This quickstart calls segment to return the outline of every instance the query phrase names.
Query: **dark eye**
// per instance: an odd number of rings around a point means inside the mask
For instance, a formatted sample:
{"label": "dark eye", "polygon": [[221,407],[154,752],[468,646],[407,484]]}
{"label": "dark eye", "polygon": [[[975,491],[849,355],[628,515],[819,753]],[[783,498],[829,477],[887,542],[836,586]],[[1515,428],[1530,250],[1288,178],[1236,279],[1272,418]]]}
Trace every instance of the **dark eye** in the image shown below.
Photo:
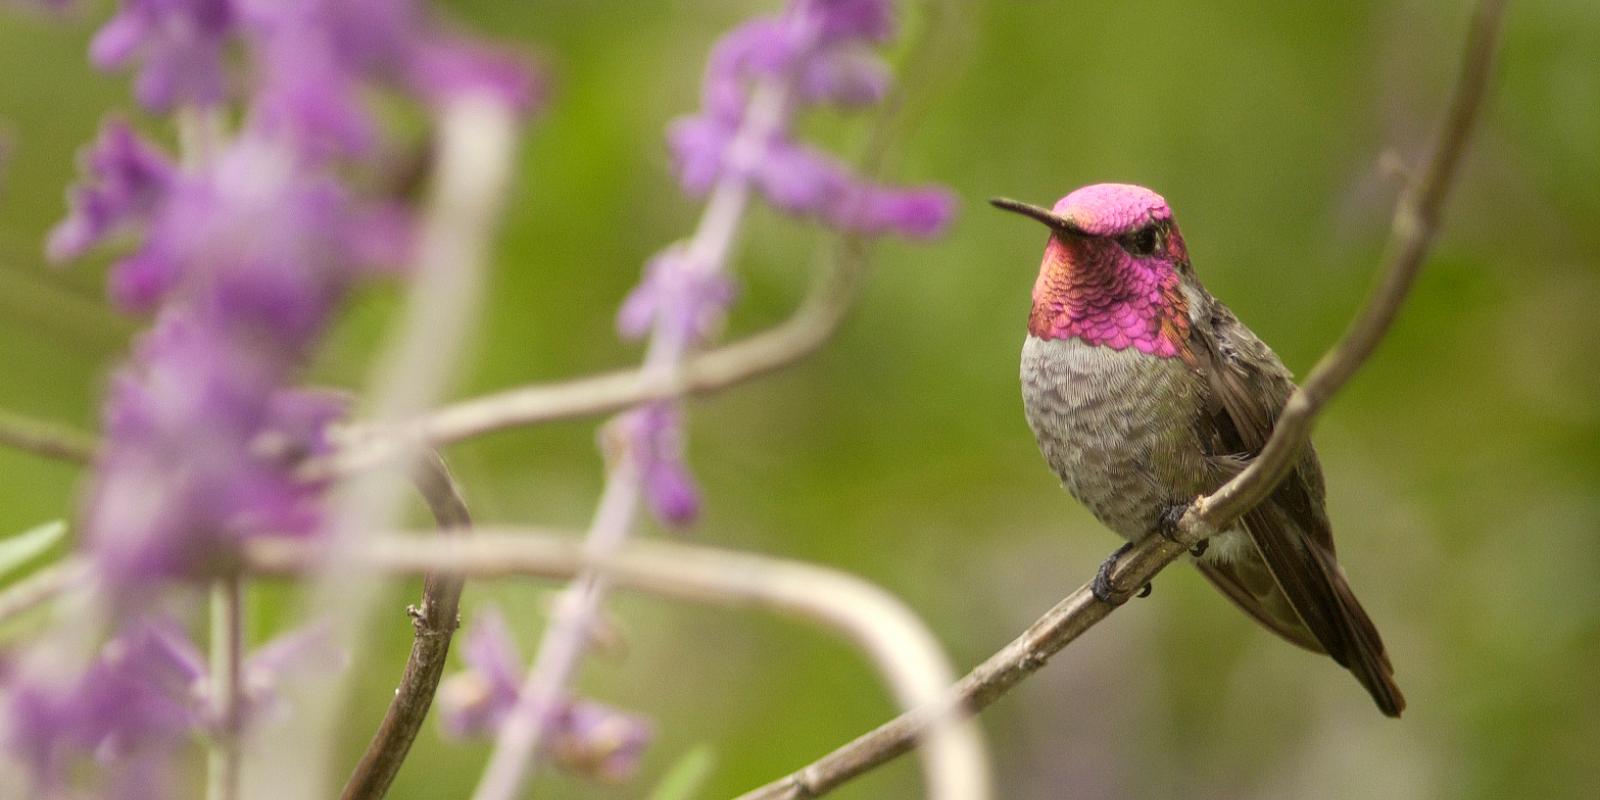
{"label": "dark eye", "polygon": [[1126,235],[1119,240],[1121,245],[1129,254],[1139,257],[1144,257],[1154,254],[1159,244],[1159,235],[1156,227],[1152,225]]}

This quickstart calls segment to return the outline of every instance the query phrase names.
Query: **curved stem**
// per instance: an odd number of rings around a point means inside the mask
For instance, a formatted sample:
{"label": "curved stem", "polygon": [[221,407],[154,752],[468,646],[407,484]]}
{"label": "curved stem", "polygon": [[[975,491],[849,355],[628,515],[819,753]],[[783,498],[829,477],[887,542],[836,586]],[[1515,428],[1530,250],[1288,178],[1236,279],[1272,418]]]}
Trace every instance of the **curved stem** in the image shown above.
{"label": "curved stem", "polygon": [[[376,800],[386,795],[427,715],[445,667],[453,635],[459,624],[459,602],[464,583],[460,578],[433,571],[425,574],[421,600],[407,609],[415,631],[413,644],[398,687],[381,723],[341,793],[341,800]],[[450,534],[471,528],[471,515],[445,462],[433,451],[424,454],[412,471],[412,481],[432,512],[441,534]]]}
{"label": "curved stem", "polygon": [[[468,535],[428,538],[404,535],[372,536],[349,564],[353,567],[395,574],[416,574],[441,570],[478,579],[526,576],[565,578],[583,573],[600,575],[616,586],[696,602],[770,610],[798,616],[837,631],[866,652],[900,705],[920,710],[910,714],[926,744],[921,753],[926,771],[939,776],[937,787],[950,798],[987,797],[988,767],[981,731],[973,720],[953,721],[939,699],[955,674],[936,639],[913,611],[891,593],[852,574],[808,563],[694,545],[663,542],[629,542],[608,555],[597,555],[574,536],[537,530],[480,528]],[[321,554],[315,543],[285,538],[257,540],[246,545],[246,564],[252,575],[296,577],[317,564]]]}

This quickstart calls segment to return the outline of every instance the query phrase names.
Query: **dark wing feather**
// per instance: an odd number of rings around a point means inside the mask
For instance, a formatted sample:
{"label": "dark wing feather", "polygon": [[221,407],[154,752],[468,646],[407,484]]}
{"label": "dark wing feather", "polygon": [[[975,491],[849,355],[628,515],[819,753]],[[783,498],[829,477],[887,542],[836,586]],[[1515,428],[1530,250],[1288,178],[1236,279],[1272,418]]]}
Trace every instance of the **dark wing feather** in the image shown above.
{"label": "dark wing feather", "polygon": [[[1253,616],[1290,641],[1326,652],[1354,673],[1387,715],[1398,716],[1405,702],[1392,677],[1392,669],[1375,626],[1358,603],[1336,561],[1330,525],[1325,513],[1323,479],[1314,450],[1308,444],[1296,468],[1264,502],[1245,516],[1243,523],[1278,591],[1263,585],[1254,565],[1210,563],[1201,568],[1222,591]],[[1273,352],[1220,304],[1212,300],[1199,316],[1190,339],[1197,368],[1205,374],[1212,397],[1199,422],[1202,435],[1214,452],[1230,458],[1253,457],[1264,445],[1283,406],[1294,389],[1292,378]],[[1284,602],[1299,620],[1289,618]]]}

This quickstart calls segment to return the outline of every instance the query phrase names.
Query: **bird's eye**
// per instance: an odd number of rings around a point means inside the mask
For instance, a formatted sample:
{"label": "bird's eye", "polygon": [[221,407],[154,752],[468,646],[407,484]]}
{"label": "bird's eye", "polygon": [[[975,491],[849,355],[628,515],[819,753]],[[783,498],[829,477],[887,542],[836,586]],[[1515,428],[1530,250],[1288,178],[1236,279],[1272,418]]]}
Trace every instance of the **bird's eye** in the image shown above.
{"label": "bird's eye", "polygon": [[1155,226],[1151,225],[1124,236],[1120,240],[1120,244],[1128,253],[1137,257],[1144,257],[1154,254],[1159,244],[1159,234]]}

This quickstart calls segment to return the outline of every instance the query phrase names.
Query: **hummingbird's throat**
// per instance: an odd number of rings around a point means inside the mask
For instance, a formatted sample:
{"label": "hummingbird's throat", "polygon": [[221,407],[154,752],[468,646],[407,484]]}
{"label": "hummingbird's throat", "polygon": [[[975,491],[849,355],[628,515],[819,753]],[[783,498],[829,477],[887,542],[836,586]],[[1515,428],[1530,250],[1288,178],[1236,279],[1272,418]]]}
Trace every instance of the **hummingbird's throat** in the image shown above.
{"label": "hummingbird's throat", "polygon": [[1075,339],[1120,351],[1132,347],[1147,354],[1169,358],[1188,358],[1189,317],[1187,304],[1176,269],[1158,259],[1134,259],[1110,241],[1089,239],[1068,242],[1052,235],[1034,288],[1028,328],[1031,335],[1048,340]]}

